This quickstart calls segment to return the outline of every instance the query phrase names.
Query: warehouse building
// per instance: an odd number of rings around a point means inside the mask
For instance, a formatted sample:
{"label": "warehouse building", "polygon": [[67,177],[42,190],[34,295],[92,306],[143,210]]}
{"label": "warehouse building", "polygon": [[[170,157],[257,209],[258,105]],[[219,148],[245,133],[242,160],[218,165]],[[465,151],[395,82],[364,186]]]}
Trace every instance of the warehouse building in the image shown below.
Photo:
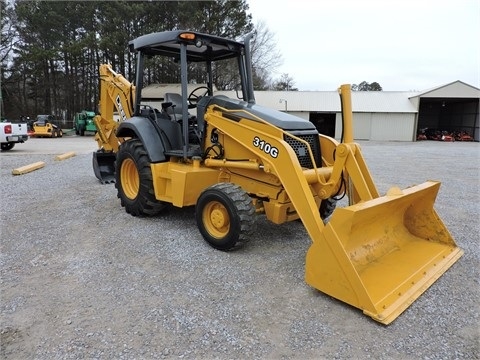
{"label": "warehouse building", "polygon": [[[421,130],[442,131],[449,133],[458,132],[466,133],[473,137],[475,141],[479,141],[480,89],[460,81],[457,81],[421,92],[384,91],[358,92],[352,92],[352,104],[354,120],[354,135],[356,140],[393,141],[416,141],[417,135]],[[342,131],[342,125],[339,94],[335,91],[255,91],[256,103],[269,108],[280,110],[311,121],[321,133],[340,139]],[[158,99],[162,99],[165,92],[179,92],[179,89],[157,85],[151,85],[143,90],[142,95],[151,105],[159,108]],[[216,92],[231,97],[236,97],[235,92]],[[192,89],[197,85],[191,84]]]}

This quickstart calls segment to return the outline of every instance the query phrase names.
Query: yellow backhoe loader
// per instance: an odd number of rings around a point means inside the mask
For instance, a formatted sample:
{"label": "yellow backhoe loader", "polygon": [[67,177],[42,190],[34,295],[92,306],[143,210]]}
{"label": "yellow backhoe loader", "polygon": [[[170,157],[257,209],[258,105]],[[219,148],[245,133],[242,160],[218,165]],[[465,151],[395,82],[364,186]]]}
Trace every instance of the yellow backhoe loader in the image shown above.
{"label": "yellow backhoe loader", "polygon": [[[196,206],[195,217],[201,235],[214,248],[226,251],[249,239],[257,214],[265,214],[266,218],[277,225],[300,218],[313,242],[306,255],[305,282],[320,291],[360,309],[378,322],[388,325],[463,255],[433,207],[441,183],[432,180],[406,189],[393,188],[382,196],[378,192],[358,145],[353,142],[350,85],[342,85],[339,89],[339,100],[342,105],[344,134],[341,142],[320,134],[309,121],[257,105],[254,98],[250,49],[250,33],[241,42],[190,31],[179,30],[144,35],[131,41],[129,47],[137,62],[135,87],[107,66],[101,66],[101,114],[96,118],[98,151],[93,154],[94,173],[101,182],[113,177],[121,205],[133,216],[158,214],[168,203],[178,207]],[[146,64],[156,55],[169,58],[180,67],[182,94],[165,98],[160,110],[142,104],[142,91]],[[230,79],[234,63],[239,86],[236,98],[213,94],[214,79],[220,79],[221,62],[227,62]],[[204,72],[206,86],[187,93],[188,71]],[[335,209],[335,199],[346,193],[349,198],[349,206]],[[121,122],[113,121],[113,108],[121,114]],[[196,117],[188,112],[195,107]],[[165,99],[179,99],[177,104]]]}

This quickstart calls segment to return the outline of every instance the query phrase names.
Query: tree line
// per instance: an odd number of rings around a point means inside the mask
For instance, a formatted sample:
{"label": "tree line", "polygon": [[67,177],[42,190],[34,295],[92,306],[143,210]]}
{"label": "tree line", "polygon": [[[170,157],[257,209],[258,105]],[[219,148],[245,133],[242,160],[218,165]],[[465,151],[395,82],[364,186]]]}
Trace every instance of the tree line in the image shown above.
{"label": "tree line", "polygon": [[[72,119],[75,113],[84,109],[96,111],[99,95],[98,67],[103,63],[110,63],[114,69],[130,81],[134,80],[135,58],[127,49],[129,41],[146,33],[181,29],[189,29],[229,38],[238,38],[254,30],[258,31],[252,46],[253,57],[254,87],[263,90],[278,86],[278,82],[271,81],[270,73],[281,64],[281,55],[275,48],[276,44],[269,42],[271,35],[264,24],[260,23],[255,26],[246,0],[182,1],[24,1],[1,0],[1,21],[2,31],[0,52],[1,62],[1,116],[11,119],[17,119],[23,116],[33,117],[39,114],[52,114],[64,119]],[[147,82],[165,83],[180,82],[179,75],[176,71],[169,71],[169,63],[157,63],[147,75]],[[217,89],[227,89],[233,84],[218,78]]]}
{"label": "tree line", "polygon": [[380,84],[376,82],[369,83],[365,81],[360,82],[362,83],[356,84],[352,84],[351,88],[353,92],[354,91],[381,91],[383,90]]}

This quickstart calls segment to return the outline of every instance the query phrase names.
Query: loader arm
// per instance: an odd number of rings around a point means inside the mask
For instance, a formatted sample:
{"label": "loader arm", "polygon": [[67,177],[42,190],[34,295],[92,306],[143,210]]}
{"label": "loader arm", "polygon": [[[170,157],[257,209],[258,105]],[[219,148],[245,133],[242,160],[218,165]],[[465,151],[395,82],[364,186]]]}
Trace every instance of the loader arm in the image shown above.
{"label": "loader arm", "polygon": [[124,139],[116,137],[116,131],[119,124],[114,118],[114,108],[118,113],[120,117],[119,123],[125,121],[133,116],[133,105],[135,102],[135,86],[125,79],[122,75],[115,72],[109,64],[102,64],[99,69],[100,77],[100,92],[99,115],[95,116],[94,121],[97,131],[95,138],[97,142],[99,149],[108,152],[112,151],[117,153],[119,145]]}
{"label": "loader arm", "polygon": [[[308,142],[272,125],[266,121],[246,110],[231,110],[216,106],[216,111],[221,113],[221,119],[225,117],[251,119],[268,127],[275,129],[273,135],[270,132],[262,133],[262,137],[252,135],[264,143],[272,144],[273,139],[285,138],[289,137],[298,142],[303,144],[310,157],[314,169],[302,169],[297,160],[297,162],[300,173],[293,178],[304,178],[307,182],[307,190],[309,185],[313,186],[318,196],[322,199],[327,199],[335,195],[338,191],[341,183],[345,176],[349,175],[350,181],[354,187],[355,203],[369,200],[379,197],[379,194],[374,183],[358,144],[353,143],[345,144],[335,144],[333,165],[319,168],[315,164],[313,152]],[[270,163],[267,166],[263,165],[264,170],[273,173],[279,177],[282,184],[286,183],[279,173],[278,175],[275,164],[278,162],[278,158],[273,158],[273,163],[271,163],[271,157],[263,157],[263,162]],[[286,141],[284,141],[285,150],[282,151],[283,153],[291,151],[287,159],[296,159],[296,155]],[[217,166],[226,165],[224,161],[210,160],[206,163]],[[229,162],[228,167],[242,167],[250,165],[245,165],[241,162]],[[253,126],[251,130],[260,134],[257,126]],[[286,169],[286,174],[291,173],[292,169]],[[239,135],[235,134],[235,139],[238,140]],[[265,136],[269,138],[269,141],[264,140]],[[238,128],[236,132],[242,132]],[[280,161],[281,165],[286,161]],[[242,125],[242,129],[247,125]],[[265,155],[262,151],[260,154]]]}
{"label": "loader arm", "polygon": [[[212,167],[247,168],[259,170],[275,175],[279,179],[303,222],[312,240],[321,239],[324,225],[318,211],[318,206],[310,189],[311,185],[320,199],[328,199],[337,193],[343,177],[348,175],[351,183],[354,187],[355,203],[371,200],[380,196],[358,145],[354,143],[341,143],[336,146],[333,166],[321,168],[317,168],[311,147],[308,142],[274,126],[248,111],[239,109],[231,110],[217,106],[206,114],[206,121],[215,128],[220,129],[224,134],[255,153],[256,158],[261,159],[261,163],[255,160],[247,162],[210,159],[205,160],[206,165]],[[281,140],[290,137],[304,144],[313,165],[313,169],[303,169],[300,164],[294,151],[286,141]],[[277,156],[272,156],[255,143],[279,150]],[[262,131],[254,123],[262,123],[268,130],[269,126],[273,131]],[[243,119],[243,121],[225,121],[225,118],[232,118]],[[351,116],[347,117],[345,125],[351,127]]]}

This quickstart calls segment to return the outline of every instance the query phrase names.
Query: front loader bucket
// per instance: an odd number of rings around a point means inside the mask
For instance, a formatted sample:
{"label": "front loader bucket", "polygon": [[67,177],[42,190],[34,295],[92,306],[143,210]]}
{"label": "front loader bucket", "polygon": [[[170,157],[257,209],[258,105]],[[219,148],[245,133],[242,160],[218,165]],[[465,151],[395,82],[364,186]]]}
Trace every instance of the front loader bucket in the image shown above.
{"label": "front loader bucket", "polygon": [[95,175],[101,182],[102,184],[111,183],[115,183],[115,169],[114,165],[116,157],[114,152],[106,152],[101,150],[97,150],[99,151],[94,152],[92,162]]}
{"label": "front loader bucket", "polygon": [[385,196],[344,208],[337,208],[323,231],[324,238],[314,242],[307,253],[306,264],[306,282],[317,289],[338,299],[363,310],[365,314],[384,324],[389,324],[397,317],[452,265],[461,257],[463,251],[457,247],[449,232],[437,214],[433,207],[440,186],[438,182],[429,181],[422,184],[403,190],[393,189]]}

